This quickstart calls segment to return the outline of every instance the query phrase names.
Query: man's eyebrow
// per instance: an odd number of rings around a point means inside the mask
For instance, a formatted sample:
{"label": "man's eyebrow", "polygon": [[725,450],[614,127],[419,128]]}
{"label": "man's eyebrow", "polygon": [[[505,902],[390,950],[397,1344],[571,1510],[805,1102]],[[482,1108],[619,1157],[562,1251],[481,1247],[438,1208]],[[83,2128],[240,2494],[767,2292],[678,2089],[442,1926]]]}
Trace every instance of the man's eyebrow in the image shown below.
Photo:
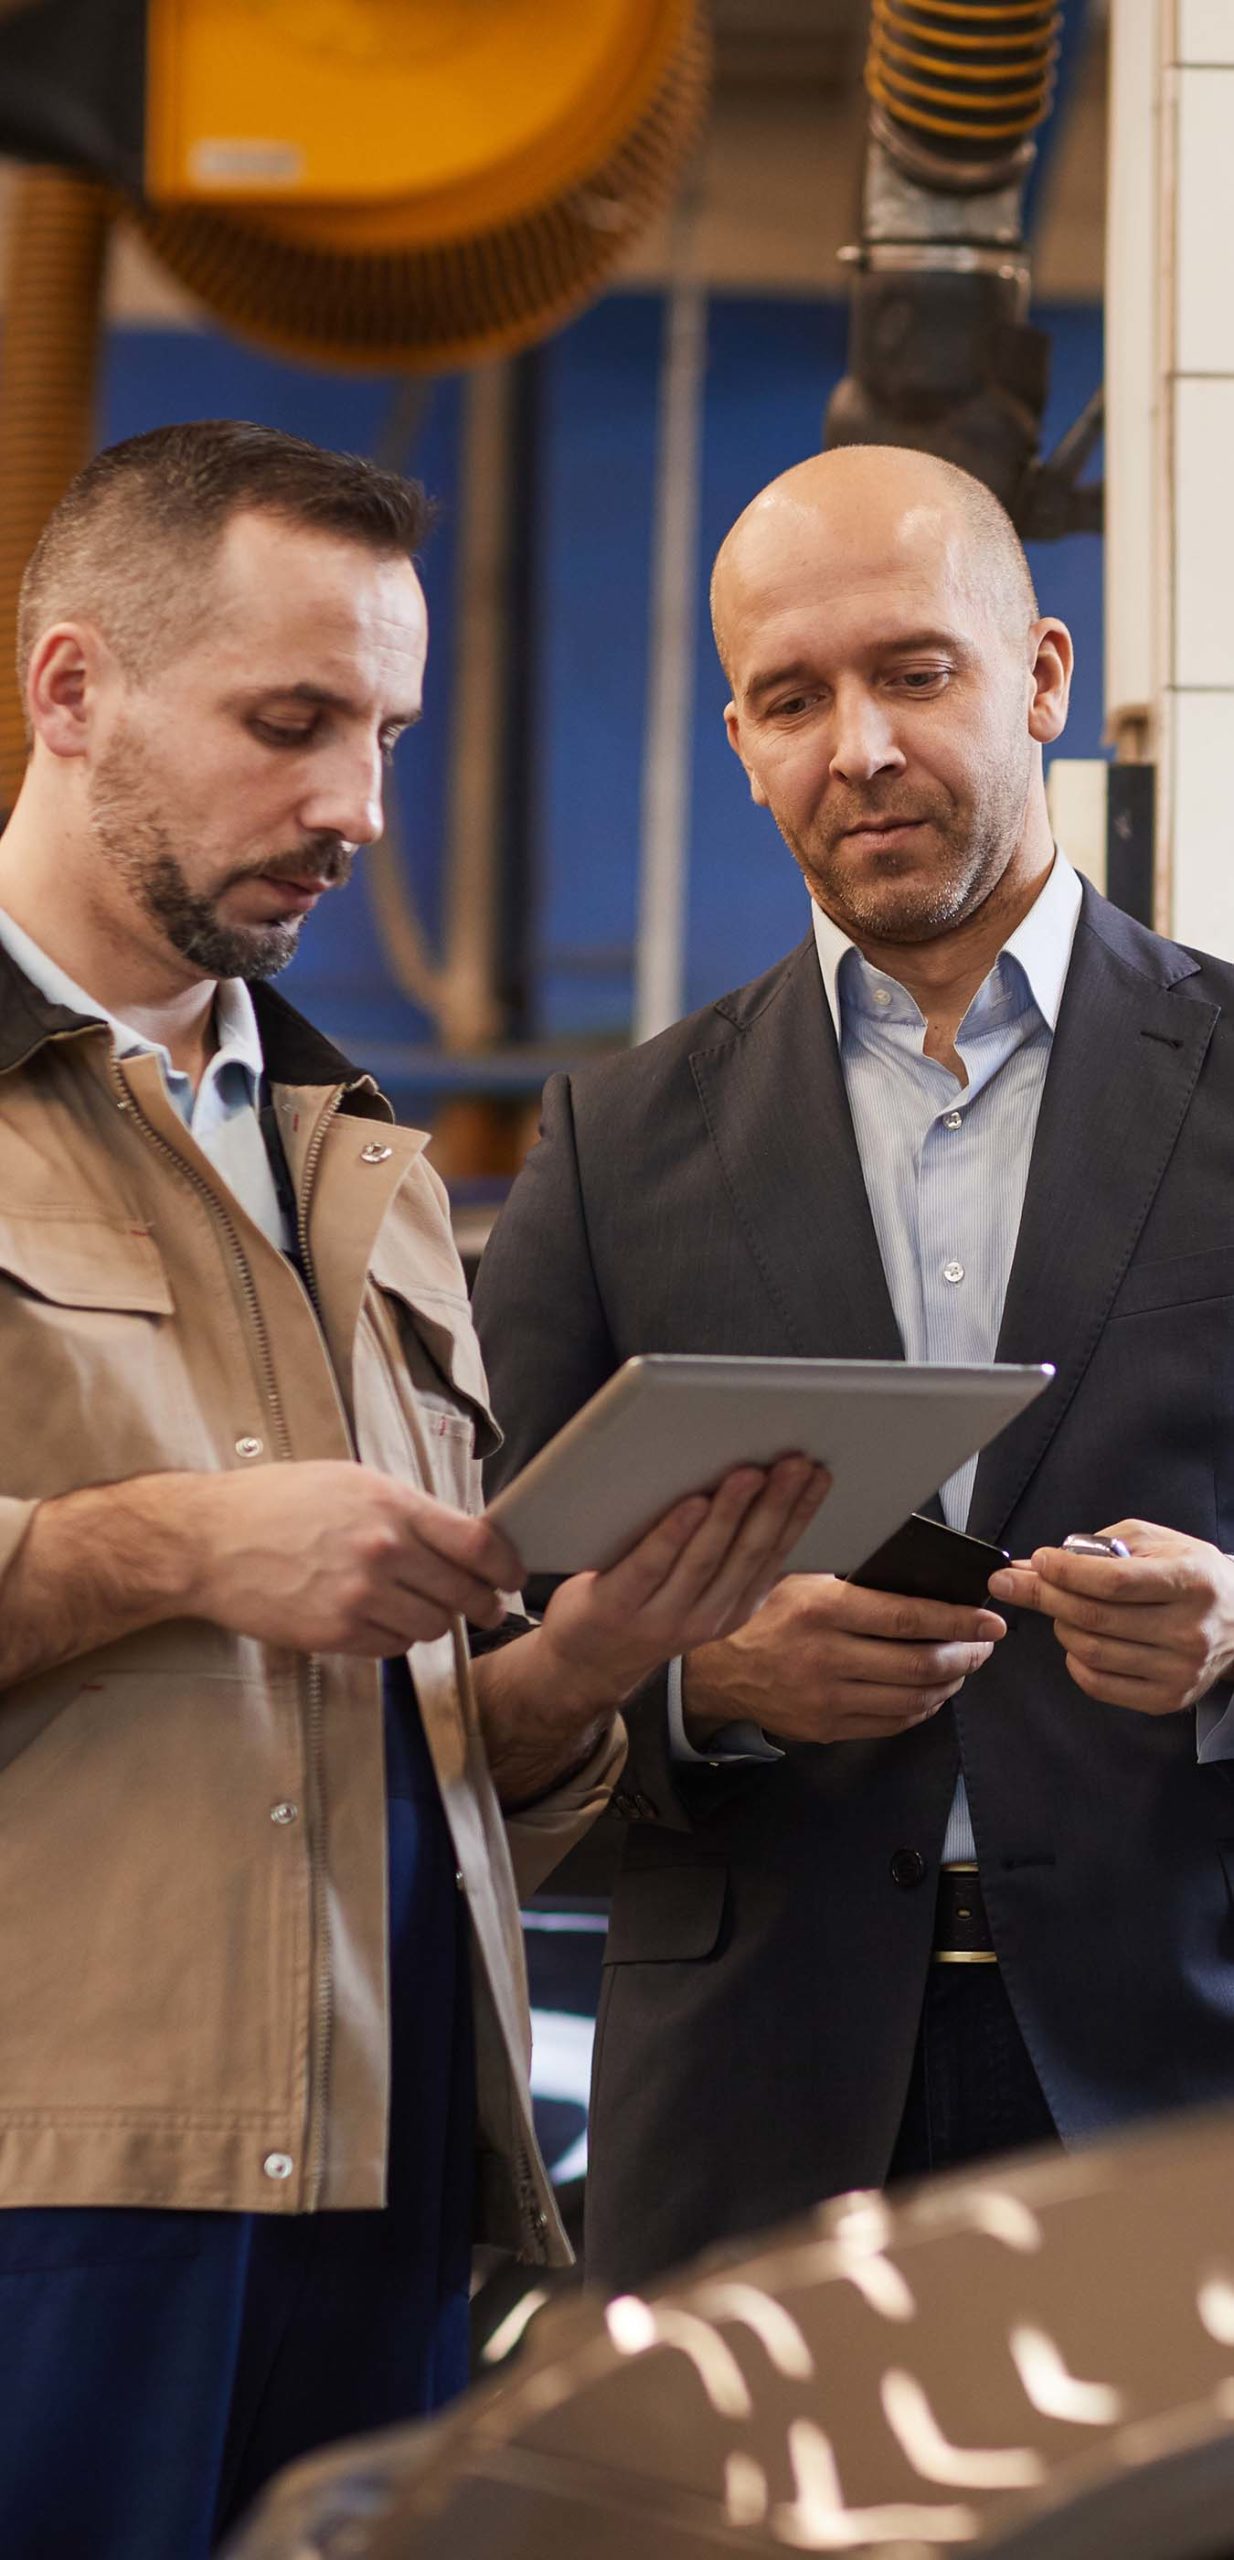
{"label": "man's eyebrow", "polygon": [[[958,633],[937,626],[874,639],[863,654],[873,658],[899,657],[930,648],[944,648],[958,655],[970,655],[969,646]],[[818,670],[812,663],[803,659],[795,659],[757,676],[746,689],[747,700],[757,702],[782,685],[816,680]]]}
{"label": "man's eyebrow", "polygon": [[[274,683],[248,688],[236,696],[236,700],[251,709],[259,704],[277,701],[299,704],[309,708],[354,712],[356,707],[353,698],[335,689],[303,680],[286,684]],[[420,707],[392,712],[382,724],[383,728],[406,729],[416,724],[422,717]]]}
{"label": "man's eyebrow", "polygon": [[756,677],[747,688],[747,698],[753,701],[760,699],[783,684],[806,680],[813,672],[804,660],[789,662]]}

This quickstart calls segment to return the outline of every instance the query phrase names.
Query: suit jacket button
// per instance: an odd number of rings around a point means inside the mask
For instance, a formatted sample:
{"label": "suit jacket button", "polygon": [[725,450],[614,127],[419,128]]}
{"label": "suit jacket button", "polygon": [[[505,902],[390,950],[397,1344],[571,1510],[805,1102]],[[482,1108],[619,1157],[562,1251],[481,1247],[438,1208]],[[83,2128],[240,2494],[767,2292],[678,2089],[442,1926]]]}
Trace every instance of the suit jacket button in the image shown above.
{"label": "suit jacket button", "polygon": [[926,1860],[918,1849],[903,1846],[893,1853],[889,1863],[889,1870],[892,1881],[899,1888],[907,1890],[920,1886],[926,1875]]}

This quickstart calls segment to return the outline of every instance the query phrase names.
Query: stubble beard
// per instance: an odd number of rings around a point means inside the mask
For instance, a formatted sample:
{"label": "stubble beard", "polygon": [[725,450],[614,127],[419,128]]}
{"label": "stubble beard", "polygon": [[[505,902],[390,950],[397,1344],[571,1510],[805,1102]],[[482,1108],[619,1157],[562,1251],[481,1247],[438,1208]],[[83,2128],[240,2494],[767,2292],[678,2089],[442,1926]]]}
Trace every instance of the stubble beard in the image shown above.
{"label": "stubble beard", "polygon": [[[906,945],[932,940],[966,922],[996,889],[1014,853],[1022,825],[1028,778],[1010,758],[997,767],[991,765],[967,807],[940,794],[904,794],[899,806],[893,794],[863,802],[853,793],[839,806],[833,799],[823,822],[809,836],[795,835],[780,820],[781,830],[819,904],[854,939]],[[887,824],[899,818],[929,822],[937,844],[925,863],[920,845],[863,857],[860,870],[851,849],[846,859],[845,834],[856,826]]]}
{"label": "stubble beard", "polygon": [[279,973],[294,957],[306,916],[300,915],[253,925],[228,924],[219,914],[219,901],[230,887],[255,876],[292,878],[307,870],[328,885],[343,885],[353,869],[354,850],[337,838],[314,838],[266,862],[236,866],[209,894],[193,889],[171,827],[158,813],[144,751],[131,737],[118,737],[99,763],[91,787],[91,819],[99,853],[122,879],[141,912],[181,956],[206,978],[263,981]]}

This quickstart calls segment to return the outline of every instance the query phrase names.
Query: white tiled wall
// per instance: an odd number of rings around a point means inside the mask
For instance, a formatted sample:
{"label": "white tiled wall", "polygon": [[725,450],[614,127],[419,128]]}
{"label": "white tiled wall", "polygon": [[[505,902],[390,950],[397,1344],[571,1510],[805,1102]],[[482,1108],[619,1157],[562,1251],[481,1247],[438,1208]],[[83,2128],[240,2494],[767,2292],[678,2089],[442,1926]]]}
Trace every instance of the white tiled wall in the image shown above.
{"label": "white tiled wall", "polygon": [[1177,60],[1187,64],[1234,64],[1234,0],[1178,0]]}
{"label": "white tiled wall", "polygon": [[1174,385],[1175,443],[1173,684],[1180,686],[1234,685],[1234,376],[1178,376]]}
{"label": "white tiled wall", "polygon": [[[1184,373],[1234,373],[1234,277],[1231,270],[1231,243],[1234,239],[1234,50],[1227,69],[1183,69],[1176,73],[1177,118],[1176,363]],[[1221,8],[1234,46],[1234,0],[1221,0]]]}
{"label": "white tiled wall", "polygon": [[1229,957],[1234,956],[1234,690],[1178,693],[1173,698],[1174,840],[1172,933],[1178,940]]}
{"label": "white tiled wall", "polygon": [[[1163,156],[1159,238],[1170,266],[1161,307],[1162,418],[1173,426],[1161,446],[1161,479],[1171,557],[1169,630],[1158,656],[1164,687],[1162,757],[1170,798],[1160,814],[1170,882],[1169,929],[1180,939],[1234,958],[1234,0],[1179,0],[1162,18],[1167,40],[1174,21],[1173,57],[1162,69],[1162,102],[1173,142]],[[1151,310],[1154,280],[1145,276],[1146,309]]]}

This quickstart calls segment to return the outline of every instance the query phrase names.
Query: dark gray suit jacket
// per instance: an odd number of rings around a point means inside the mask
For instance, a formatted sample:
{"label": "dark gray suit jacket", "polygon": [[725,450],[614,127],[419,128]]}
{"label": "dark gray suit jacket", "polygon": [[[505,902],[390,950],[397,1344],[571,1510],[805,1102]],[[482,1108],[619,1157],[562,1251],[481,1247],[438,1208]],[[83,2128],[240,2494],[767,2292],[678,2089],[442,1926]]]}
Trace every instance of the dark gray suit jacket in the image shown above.
{"label": "dark gray suit jacket", "polygon": [[[1234,2095],[1234,1767],[1197,1765],[1194,1713],[1154,1719],[1087,1700],[1070,1681],[1048,1624],[1027,1616],[949,1710],[891,1742],[792,1748],[774,1767],[674,1769],[667,1751],[662,1680],[638,1701],[596,2059],[588,2253],[602,2281],[630,2285],[708,2242],[885,2175],[901,2113],[928,1963],[934,1884],[958,1763],[962,1761],[990,1913],[1010,1997],[1060,2132],[1072,2141],[1157,2110]],[[901,1357],[812,938],[763,978],[637,1050],[549,1083],[540,1144],[518,1181],[484,1259],[477,1308],[496,1410],[507,1435],[493,1482],[506,1481],[629,1354],[676,1351],[858,1358]],[[1234,1549],[1234,969],[1150,935],[1087,889],[1039,1117],[997,1356],[1057,1364],[1055,1384],[981,1459],[969,1526],[1017,1553],[1124,1516],[1142,1516]]]}

